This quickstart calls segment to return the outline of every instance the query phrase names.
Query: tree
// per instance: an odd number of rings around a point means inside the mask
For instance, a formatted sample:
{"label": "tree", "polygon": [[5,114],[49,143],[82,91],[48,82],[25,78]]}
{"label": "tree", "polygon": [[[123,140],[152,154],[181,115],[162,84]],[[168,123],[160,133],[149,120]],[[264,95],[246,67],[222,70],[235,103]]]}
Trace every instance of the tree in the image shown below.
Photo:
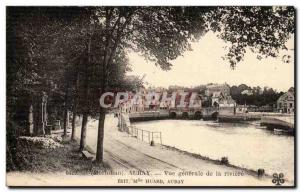
{"label": "tree", "polygon": [[[101,94],[107,91],[121,86],[125,72],[128,68],[127,50],[137,51],[147,59],[152,61],[164,70],[169,70],[172,66],[172,61],[190,48],[190,42],[195,41],[209,30],[216,32],[218,36],[229,44],[228,51],[224,58],[228,60],[232,68],[242,61],[245,52],[249,50],[257,54],[259,59],[263,56],[275,57],[280,49],[285,49],[285,43],[294,32],[294,7],[288,7],[86,7],[36,8],[22,8],[22,13],[29,11],[28,17],[19,16],[18,23],[21,27],[16,30],[11,28],[17,35],[8,38],[20,47],[17,53],[13,51],[13,46],[9,46],[9,56],[16,56],[16,58],[8,58],[8,62],[13,64],[8,67],[8,73],[12,73],[8,78],[8,97],[12,98],[20,91],[15,91],[12,87],[24,88],[24,82],[39,82],[43,88],[50,89],[50,84],[57,84],[60,92],[65,96],[65,110],[71,109],[77,113],[83,115],[81,144],[80,148],[84,147],[86,125],[88,116],[99,116],[97,149],[96,160],[100,162],[103,160],[103,149],[104,125],[106,110],[100,106],[98,100]],[[14,105],[15,101],[11,98],[8,102]],[[12,24],[14,16],[8,18]]]}
{"label": "tree", "polygon": [[234,96],[240,94],[241,93],[238,88],[237,86],[234,86],[230,87],[230,95]]}
{"label": "tree", "polygon": [[[39,100],[42,92],[48,93],[52,91],[56,80],[61,73],[56,64],[64,62],[61,58],[52,59],[54,58],[50,56],[56,53],[51,49],[50,49],[53,37],[51,35],[52,31],[58,28],[57,20],[52,20],[44,13],[39,9],[29,9],[22,7],[16,8],[8,8],[8,22],[7,35],[8,39],[7,46],[7,90],[8,106],[7,110],[9,114],[16,115],[17,119],[12,116],[10,120],[17,122],[20,120],[17,116],[23,113],[16,110],[22,109],[25,115],[32,104],[35,111],[35,103]],[[39,126],[34,129],[35,134],[44,133],[44,131],[39,131],[39,129],[44,127]],[[50,68],[56,69],[56,73],[54,74],[49,73]],[[28,122],[23,127],[23,128],[28,127]]]}
{"label": "tree", "polygon": [[[102,79],[100,87],[102,94],[108,89],[108,75],[112,69],[112,61],[118,51],[128,49],[139,51],[148,59],[153,61],[164,70],[169,70],[172,64],[168,61],[175,59],[184,51],[190,49],[188,39],[193,38],[197,35],[200,34],[203,28],[200,16],[198,21],[193,20],[189,20],[189,16],[194,19],[203,12],[184,12],[181,8],[169,7],[107,7],[103,8],[95,8],[93,18],[94,19],[93,24],[102,29],[101,34],[96,34],[98,38],[96,39],[104,39],[101,55],[103,55],[101,60],[102,70]],[[96,160],[100,162],[103,160],[103,141],[104,133],[105,109],[100,106],[97,147]]]}
{"label": "tree", "polygon": [[294,33],[295,27],[295,11],[294,7],[279,6],[269,7],[265,6],[261,7],[257,6],[239,7],[229,6],[231,7],[219,7],[209,13],[207,17],[209,29],[217,33],[219,37],[230,44],[228,48],[227,47],[228,52],[224,57],[224,59],[229,61],[232,68],[234,68],[238,63],[242,61],[247,49],[257,54],[257,58],[261,59],[264,57],[276,57],[281,49],[288,49],[285,45],[286,41],[292,37],[290,36]]}
{"label": "tree", "polygon": [[[294,12],[293,8],[251,7],[219,7],[215,8],[211,7],[205,8],[193,7],[106,7],[104,8],[96,8],[92,17],[94,19],[93,24],[100,27],[104,33],[98,34],[104,41],[104,46],[100,54],[103,55],[101,64],[103,64],[101,92],[104,93],[108,87],[108,74],[111,69],[111,64],[117,50],[124,49],[130,49],[138,51],[148,59],[153,61],[164,70],[168,70],[172,65],[170,61],[175,59],[185,51],[190,49],[189,40],[195,40],[209,30],[219,32],[219,37],[228,42],[232,42],[229,52],[226,57],[230,61],[232,68],[242,59],[247,47],[261,55],[270,56],[275,56],[277,51],[284,48],[284,44],[293,32],[294,23]],[[96,160],[101,162],[103,158],[103,142],[104,130],[105,110],[100,106]]]}
{"label": "tree", "polygon": [[[53,105],[59,109],[63,105],[64,134],[66,137],[66,112],[74,106],[71,99],[75,100],[74,94],[70,90],[75,88],[80,69],[78,66],[78,60],[81,60],[82,54],[85,47],[83,42],[85,35],[84,28],[90,25],[85,25],[86,17],[88,10],[75,7],[64,8],[52,7],[8,7],[8,24],[7,33],[8,41],[7,46],[8,50],[7,55],[8,60],[7,63],[8,69],[7,84],[8,112],[13,117],[7,118],[11,121],[19,122],[19,115],[24,113],[15,109],[25,108],[23,111],[31,105],[35,98],[39,96],[41,92],[45,92],[49,95],[48,100],[54,100]],[[60,118],[60,113],[54,118]],[[20,106],[21,103],[27,106]],[[49,114],[50,119],[53,114]]]}
{"label": "tree", "polygon": [[[48,10],[41,10],[40,8],[20,7],[8,7],[7,10],[7,142],[7,148],[12,160],[16,161],[17,157],[15,157],[16,147],[16,138],[21,135],[26,135],[30,134],[28,129],[29,125],[29,116],[31,105],[35,115],[39,110],[35,107],[35,103],[39,102],[42,93],[51,93],[55,92],[55,86],[62,75],[61,71],[65,59],[58,57],[53,57],[57,52],[51,48],[54,42],[53,34],[61,27],[62,19],[55,17],[50,18]],[[34,129],[34,134],[37,135],[41,133],[44,134],[46,130],[40,130],[45,128],[33,121]],[[56,8],[51,11],[58,11]]]}

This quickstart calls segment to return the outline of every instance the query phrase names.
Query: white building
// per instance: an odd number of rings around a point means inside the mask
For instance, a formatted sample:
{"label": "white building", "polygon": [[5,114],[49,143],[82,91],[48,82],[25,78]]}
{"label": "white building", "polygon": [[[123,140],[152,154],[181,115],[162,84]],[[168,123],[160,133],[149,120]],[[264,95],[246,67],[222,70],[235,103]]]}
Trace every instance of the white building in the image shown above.
{"label": "white building", "polygon": [[277,109],[279,112],[286,113],[294,113],[295,104],[294,102],[295,98],[293,97],[295,97],[293,89],[290,89],[290,90],[281,96],[279,98],[277,101]]}

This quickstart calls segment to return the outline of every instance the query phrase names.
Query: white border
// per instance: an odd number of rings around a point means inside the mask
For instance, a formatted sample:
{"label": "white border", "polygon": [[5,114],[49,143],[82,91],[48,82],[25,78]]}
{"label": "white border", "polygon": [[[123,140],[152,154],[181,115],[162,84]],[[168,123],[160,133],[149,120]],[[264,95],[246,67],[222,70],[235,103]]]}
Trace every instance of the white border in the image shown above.
{"label": "white border", "polygon": [[32,0],[23,1],[19,0],[2,0],[1,4],[8,5],[45,5],[43,6],[50,5],[56,5],[60,6],[65,5],[78,5],[82,6],[91,5],[97,6],[104,5],[128,5],[126,6],[142,5],[146,6],[151,5],[166,5],[164,6],[174,5],[183,6],[181,5],[194,6],[209,6],[232,5],[294,5],[298,4],[298,0],[263,0],[265,1],[259,0],[244,1],[238,0],[221,0],[223,1],[217,0],[202,1],[190,0],[163,0],[165,1],[159,0],[113,0],[105,1],[87,0],[81,1],[83,0],[63,0],[65,1],[57,0],[42,1]]}
{"label": "white border", "polygon": [[[29,0],[25,1],[11,0],[2,0],[0,3],[0,21],[1,25],[0,30],[0,45],[1,43],[0,54],[1,61],[0,68],[0,86],[1,90],[0,95],[0,134],[2,137],[0,141],[1,151],[2,154],[0,159],[1,159],[0,167],[1,172],[0,177],[0,187],[1,191],[6,191],[11,190],[6,187],[6,168],[5,155],[6,147],[5,143],[6,127],[5,113],[6,113],[5,107],[6,105],[5,101],[6,95],[6,87],[5,83],[6,77],[6,70],[5,66],[6,62],[6,55],[5,51],[6,43],[6,6],[23,6],[21,5],[30,6],[85,6],[90,5],[90,6],[113,5],[128,5],[126,6],[142,5],[146,6],[151,5],[174,5],[181,6],[179,5],[197,6],[240,5],[291,5],[296,7],[296,9],[299,9],[300,1],[298,0],[278,0],[274,1],[270,0],[253,0],[249,1],[233,0],[224,0],[220,1],[214,0],[202,1],[202,2],[194,0],[149,0],[125,0],[112,0],[106,1],[84,0],[51,0],[45,1]],[[57,191],[78,190],[83,190],[81,189],[58,189],[54,188],[53,190]],[[297,26],[299,26],[299,12],[297,12]],[[299,82],[297,82],[297,88],[297,92],[299,89]],[[299,37],[297,37],[297,45],[299,45]],[[296,154],[299,154],[299,147],[297,142],[298,149]],[[297,183],[299,186],[299,175],[296,177],[298,178]],[[297,67],[297,74],[299,74],[299,67]],[[297,101],[299,101],[299,94],[297,94]],[[119,189],[109,189],[110,191],[114,191]],[[26,190],[32,190],[30,189],[20,189],[21,191]],[[297,57],[298,62],[298,49],[296,53]],[[42,188],[35,191],[43,190]],[[250,192],[250,189],[245,190]],[[298,139],[299,133],[297,136],[297,141]],[[108,189],[100,189],[103,190],[108,190]],[[164,190],[162,189],[155,189],[158,190]],[[299,120],[297,117],[297,123]],[[131,190],[130,188],[125,190]]]}

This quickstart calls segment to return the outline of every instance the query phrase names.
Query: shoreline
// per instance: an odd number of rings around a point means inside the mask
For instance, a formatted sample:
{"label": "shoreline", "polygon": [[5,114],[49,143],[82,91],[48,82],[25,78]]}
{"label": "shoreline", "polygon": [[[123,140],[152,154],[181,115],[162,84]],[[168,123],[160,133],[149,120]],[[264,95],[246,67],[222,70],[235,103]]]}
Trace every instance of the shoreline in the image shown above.
{"label": "shoreline", "polygon": [[[115,154],[116,159],[130,166],[129,170],[141,169],[142,170],[152,170],[154,167],[159,170],[166,170],[171,167],[176,166],[175,170],[219,170],[231,172],[235,172],[240,171],[244,173],[243,177],[235,178],[242,181],[246,180],[253,181],[253,185],[257,185],[260,183],[266,186],[272,186],[271,180],[273,176],[266,174],[262,177],[257,177],[257,171],[250,169],[237,166],[229,163],[225,164],[218,160],[211,159],[202,155],[188,152],[171,146],[158,144],[154,146],[150,146],[146,143],[140,141],[133,137],[129,137],[127,133],[117,131],[119,130],[111,129],[106,134],[106,141],[109,147],[105,149],[105,164],[113,169],[119,169],[119,167],[115,167],[116,163],[115,158],[111,159],[111,154]],[[293,186],[294,182],[286,179],[286,186]],[[141,164],[132,158],[132,155],[137,156],[137,159],[143,159]],[[86,149],[92,152],[94,146],[89,146],[88,143]],[[40,173],[34,176],[40,179]],[[19,173],[25,176],[27,172]],[[236,184],[230,182],[232,187]],[[124,146],[128,150],[123,150]],[[239,186],[243,186],[241,181]],[[173,155],[174,158],[168,158]],[[217,177],[211,177],[212,180]],[[46,178],[42,179],[46,182]],[[92,179],[99,178],[97,177]]]}
{"label": "shoreline", "polygon": [[[244,168],[233,164],[227,163],[222,163],[221,160],[214,159],[210,159],[212,158],[206,156],[202,156],[201,154],[192,153],[184,150],[178,149],[178,148],[166,145],[160,145],[163,147],[167,149],[167,150],[171,150],[176,151],[183,154],[194,158],[199,159],[212,163],[216,165],[225,166],[231,168],[232,168],[243,171],[249,175],[253,176],[258,177],[258,171],[256,171],[252,169],[248,168]],[[271,175],[265,173],[263,176],[263,177],[272,178]]]}

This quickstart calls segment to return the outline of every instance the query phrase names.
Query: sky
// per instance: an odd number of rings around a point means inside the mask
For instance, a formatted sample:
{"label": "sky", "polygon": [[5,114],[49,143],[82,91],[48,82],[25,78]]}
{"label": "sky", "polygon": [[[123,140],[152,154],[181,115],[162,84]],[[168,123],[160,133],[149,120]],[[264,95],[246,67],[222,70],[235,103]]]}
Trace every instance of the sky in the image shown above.
{"label": "sky", "polygon": [[[271,87],[279,91],[287,91],[290,87],[294,86],[294,63],[293,56],[294,42],[291,38],[286,44],[287,48],[293,50],[285,51],[281,51],[278,58],[273,58],[269,57],[261,60],[257,59],[255,54],[249,51],[245,55],[243,62],[238,63],[235,69],[231,69],[228,61],[223,61],[222,56],[226,55],[226,51],[223,47],[227,45],[223,40],[219,39],[213,32],[209,32],[198,41],[199,42],[192,43],[192,51],[187,51],[181,56],[171,62],[173,65],[170,71],[163,71],[151,61],[146,61],[139,53],[133,52],[129,52],[129,61],[133,72],[128,72],[128,75],[136,75],[141,76],[145,75],[145,80],[148,84],[148,86],[165,87],[167,88],[170,85],[176,85],[189,87],[211,83],[226,83],[230,85],[238,85],[243,83],[249,86],[266,86]],[[292,57],[292,62],[288,63],[283,63],[282,56],[289,53]]]}

